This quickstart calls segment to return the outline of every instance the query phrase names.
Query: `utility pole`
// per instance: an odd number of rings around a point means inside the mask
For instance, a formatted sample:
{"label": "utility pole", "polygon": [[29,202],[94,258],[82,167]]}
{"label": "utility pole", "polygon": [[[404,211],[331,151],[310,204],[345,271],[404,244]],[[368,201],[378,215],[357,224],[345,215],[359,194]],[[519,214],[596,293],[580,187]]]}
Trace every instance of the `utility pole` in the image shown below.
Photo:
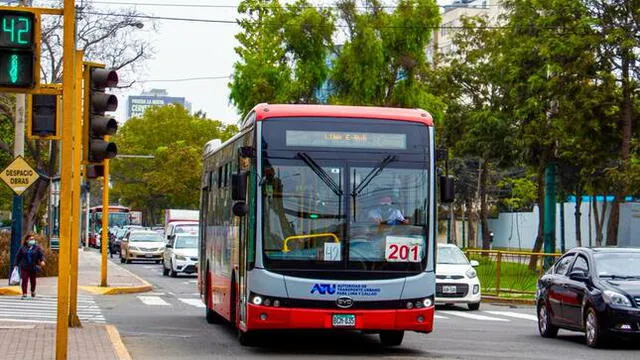
{"label": "utility pole", "polygon": [[[556,183],[555,168],[555,164],[551,163],[547,167],[545,171],[545,195],[544,218],[543,230],[544,236],[544,252],[548,254],[555,252],[556,219],[556,191],[555,187]],[[553,263],[551,257],[545,257],[544,265],[545,269]]]}
{"label": "utility pole", "polygon": [[70,255],[73,240],[72,236],[73,220],[73,215],[71,203],[72,195],[72,169],[74,157],[73,150],[73,143],[75,112],[75,102],[77,96],[75,78],[75,0],[64,0],[63,7],[63,111],[62,134],[61,188],[60,241],[58,287],[58,298],[56,340],[56,360],[67,360],[69,315]]}

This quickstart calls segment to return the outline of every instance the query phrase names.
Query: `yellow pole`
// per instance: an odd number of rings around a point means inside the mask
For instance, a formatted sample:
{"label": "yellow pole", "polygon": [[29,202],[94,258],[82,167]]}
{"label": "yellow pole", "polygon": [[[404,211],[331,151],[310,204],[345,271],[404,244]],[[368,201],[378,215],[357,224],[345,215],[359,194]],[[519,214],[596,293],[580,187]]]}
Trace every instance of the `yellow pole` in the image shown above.
{"label": "yellow pole", "polygon": [[[107,254],[108,236],[108,227],[109,205],[109,160],[105,159],[103,162],[104,166],[103,187],[102,223],[102,229],[101,248],[102,252],[101,267],[101,287],[107,287],[107,260],[108,252]],[[109,136],[105,136],[105,141],[109,141]]]}
{"label": "yellow pole", "polygon": [[[73,214],[72,237],[73,241],[71,247],[70,293],[69,322],[69,327],[83,327],[77,314],[78,271],[78,257],[81,221],[82,219],[82,209],[80,197],[80,191],[82,175],[81,170],[82,146],[82,139],[83,127],[81,126],[82,120],[82,96],[76,96],[74,128],[74,139],[73,143],[74,147],[73,176],[73,197],[72,202]],[[75,56],[76,77],[75,82],[76,90],[76,94],[81,94],[82,85],[83,57],[83,51],[76,51]]]}
{"label": "yellow pole", "polygon": [[71,206],[73,151],[72,139],[74,131],[75,80],[75,69],[74,65],[75,49],[75,0],[64,0],[63,17],[63,114],[61,163],[60,230],[59,261],[56,341],[56,360],[67,360],[68,340],[69,298],[69,276],[70,250],[72,242],[71,233],[72,222],[68,221],[72,218]]}

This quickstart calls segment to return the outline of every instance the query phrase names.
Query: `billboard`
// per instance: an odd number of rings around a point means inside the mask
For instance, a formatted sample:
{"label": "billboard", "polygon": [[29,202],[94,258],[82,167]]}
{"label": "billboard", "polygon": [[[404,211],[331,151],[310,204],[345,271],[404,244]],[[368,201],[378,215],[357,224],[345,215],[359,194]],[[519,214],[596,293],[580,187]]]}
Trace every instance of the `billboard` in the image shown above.
{"label": "billboard", "polygon": [[155,96],[140,95],[140,96],[128,96],[127,115],[127,119],[134,117],[142,117],[146,109],[152,106],[163,106],[171,104],[179,104],[188,108],[189,106],[184,97]]}

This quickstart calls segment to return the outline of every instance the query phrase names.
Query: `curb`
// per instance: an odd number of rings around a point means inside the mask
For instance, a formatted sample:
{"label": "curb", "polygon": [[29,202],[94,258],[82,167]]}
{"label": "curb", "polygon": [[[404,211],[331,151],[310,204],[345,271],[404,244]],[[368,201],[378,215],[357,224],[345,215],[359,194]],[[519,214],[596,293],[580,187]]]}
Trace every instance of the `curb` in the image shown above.
{"label": "curb", "polygon": [[491,303],[515,304],[524,305],[535,305],[535,300],[533,299],[526,299],[508,298],[504,298],[493,296],[482,296],[482,302]]}
{"label": "curb", "polygon": [[116,295],[138,293],[148,292],[153,290],[153,286],[143,278],[135,274],[129,270],[119,265],[108,259],[107,261],[114,266],[118,267],[142,283],[144,285],[134,286],[116,286],[112,287],[108,286],[107,287],[95,286],[80,286],[78,287],[93,294],[102,295]]}
{"label": "curb", "polygon": [[130,360],[132,359],[126,347],[123,342],[121,337],[117,329],[114,325],[106,325],[105,327],[114,349],[116,356],[119,360]]}
{"label": "curb", "polygon": [[22,292],[19,286],[9,286],[7,287],[0,287],[0,296],[18,296],[22,295]]}

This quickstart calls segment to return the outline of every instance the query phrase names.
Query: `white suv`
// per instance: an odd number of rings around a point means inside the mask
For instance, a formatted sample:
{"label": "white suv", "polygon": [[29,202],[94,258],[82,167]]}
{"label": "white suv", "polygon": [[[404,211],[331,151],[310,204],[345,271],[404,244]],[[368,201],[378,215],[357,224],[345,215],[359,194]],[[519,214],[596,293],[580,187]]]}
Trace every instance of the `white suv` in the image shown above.
{"label": "white suv", "polygon": [[450,244],[437,244],[438,249],[436,270],[436,296],[435,300],[436,304],[452,304],[457,303],[467,304],[470,310],[479,310],[481,298],[480,283],[475,269],[479,264],[476,260],[469,261],[464,254],[456,245]]}
{"label": "white suv", "polygon": [[175,278],[179,273],[190,274],[194,274],[197,272],[198,256],[198,236],[185,233],[180,233],[172,237],[167,244],[163,256],[163,275],[165,276],[169,275]]}

